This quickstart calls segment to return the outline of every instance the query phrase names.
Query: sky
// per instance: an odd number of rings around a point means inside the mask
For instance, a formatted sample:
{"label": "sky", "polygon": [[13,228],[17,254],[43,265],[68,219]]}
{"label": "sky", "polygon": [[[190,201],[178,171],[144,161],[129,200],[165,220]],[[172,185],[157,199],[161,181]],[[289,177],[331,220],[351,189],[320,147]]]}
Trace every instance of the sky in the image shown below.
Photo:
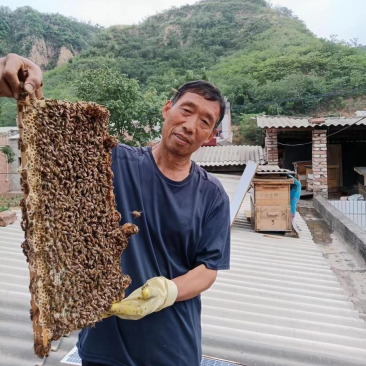
{"label": "sky", "polygon": [[[82,0],[0,0],[0,5],[8,6],[13,10],[18,7],[28,5],[42,12],[58,13],[88,22],[105,26],[117,24],[135,24],[140,22],[145,18],[158,12],[174,6],[178,7],[187,4],[194,4],[197,0]],[[366,0],[271,0],[272,4],[278,4],[290,8],[298,17],[304,21],[310,30],[320,37],[328,38],[332,35],[337,35],[339,39],[348,41],[356,37],[359,43],[366,44]]]}

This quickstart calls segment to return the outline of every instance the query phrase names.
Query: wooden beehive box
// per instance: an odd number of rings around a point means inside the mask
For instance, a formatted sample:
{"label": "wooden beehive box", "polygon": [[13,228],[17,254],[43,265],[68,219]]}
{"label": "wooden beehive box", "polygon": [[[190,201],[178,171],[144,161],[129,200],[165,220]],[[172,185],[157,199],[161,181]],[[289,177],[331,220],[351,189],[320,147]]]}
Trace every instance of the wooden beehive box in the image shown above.
{"label": "wooden beehive box", "polygon": [[278,177],[274,178],[270,177],[264,178],[257,177],[252,180],[253,189],[251,197],[251,220],[255,231],[281,231],[283,232],[292,231],[292,226],[290,202],[290,186],[294,181],[293,179],[284,177]]}

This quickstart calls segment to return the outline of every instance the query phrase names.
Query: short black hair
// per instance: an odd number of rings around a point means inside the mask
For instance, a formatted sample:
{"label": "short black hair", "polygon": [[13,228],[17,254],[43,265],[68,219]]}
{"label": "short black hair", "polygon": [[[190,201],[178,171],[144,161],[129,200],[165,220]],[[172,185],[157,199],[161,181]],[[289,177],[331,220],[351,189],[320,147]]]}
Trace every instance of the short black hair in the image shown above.
{"label": "short black hair", "polygon": [[223,119],[225,114],[226,104],[225,100],[218,88],[212,84],[206,81],[200,80],[188,82],[181,86],[179,88],[170,100],[173,106],[184,94],[188,92],[197,94],[201,96],[207,100],[212,101],[218,102],[220,106],[220,114],[217,122],[216,123],[214,128],[217,128]]}

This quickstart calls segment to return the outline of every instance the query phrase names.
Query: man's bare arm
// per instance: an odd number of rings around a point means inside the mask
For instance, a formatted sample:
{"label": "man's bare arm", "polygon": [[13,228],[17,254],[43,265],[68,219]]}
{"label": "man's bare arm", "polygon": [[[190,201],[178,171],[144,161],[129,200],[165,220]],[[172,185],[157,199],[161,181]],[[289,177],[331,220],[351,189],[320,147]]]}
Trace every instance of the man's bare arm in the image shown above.
{"label": "man's bare arm", "polygon": [[176,301],[183,301],[191,299],[197,296],[203,292],[210,288],[215,281],[217,276],[217,271],[209,269],[205,265],[201,265],[183,275],[172,280],[176,285],[178,289],[178,296]]}

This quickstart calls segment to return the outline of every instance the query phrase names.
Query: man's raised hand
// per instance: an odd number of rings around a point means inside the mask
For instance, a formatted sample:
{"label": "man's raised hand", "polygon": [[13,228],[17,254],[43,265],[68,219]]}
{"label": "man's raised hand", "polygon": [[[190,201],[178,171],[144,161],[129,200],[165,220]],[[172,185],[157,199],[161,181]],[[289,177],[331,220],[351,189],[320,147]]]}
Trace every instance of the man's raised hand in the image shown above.
{"label": "man's raised hand", "polygon": [[24,82],[24,88],[29,94],[31,99],[43,99],[42,87],[42,73],[40,68],[33,62],[16,54],[9,54],[4,58],[0,58],[0,97],[5,97],[18,99],[20,91],[20,82]]}

